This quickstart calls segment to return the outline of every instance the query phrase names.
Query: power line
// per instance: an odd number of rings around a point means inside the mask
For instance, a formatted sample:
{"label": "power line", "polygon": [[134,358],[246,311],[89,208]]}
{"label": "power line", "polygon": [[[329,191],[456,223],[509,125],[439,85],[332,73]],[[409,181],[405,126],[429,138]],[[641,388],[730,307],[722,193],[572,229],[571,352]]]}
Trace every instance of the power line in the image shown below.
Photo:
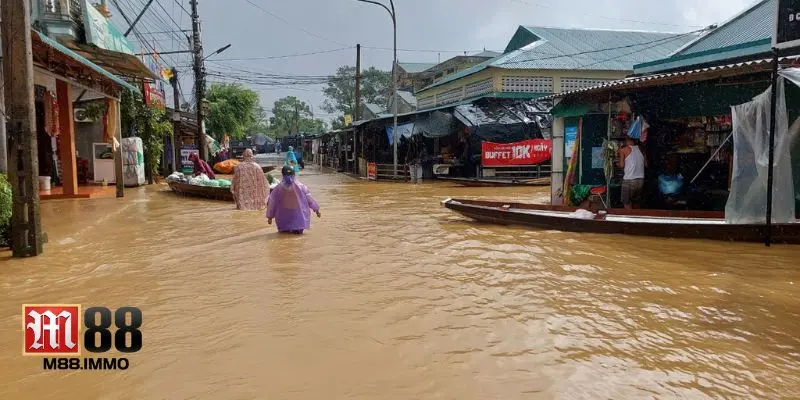
{"label": "power line", "polygon": [[301,27],[297,24],[290,21],[274,13],[267,10],[255,3],[250,0],[243,0],[246,2],[265,13],[281,21],[287,25],[292,27],[305,33],[316,38],[339,45],[343,46],[347,46],[349,45],[339,42],[335,41],[326,37],[315,33],[305,29]]}
{"label": "power line", "polygon": [[240,58],[226,58],[220,59],[208,60],[209,62],[232,61],[264,60],[280,59],[309,56],[323,54],[338,52],[346,50],[351,50],[354,46],[350,46],[346,47],[340,48],[335,49],[323,50],[305,53],[292,54],[275,56],[252,57]]}

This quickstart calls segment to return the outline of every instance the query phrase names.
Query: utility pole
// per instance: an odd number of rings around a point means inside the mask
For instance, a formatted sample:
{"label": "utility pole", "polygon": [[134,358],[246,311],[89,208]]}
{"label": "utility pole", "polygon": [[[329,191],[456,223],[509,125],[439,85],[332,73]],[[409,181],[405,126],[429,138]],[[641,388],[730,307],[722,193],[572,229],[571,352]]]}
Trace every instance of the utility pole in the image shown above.
{"label": "utility pole", "polygon": [[[361,113],[361,63],[360,44],[357,44],[356,48],[357,52],[355,78],[355,108],[353,117],[353,121],[359,121]],[[354,158],[354,172],[358,174],[358,153],[357,149],[358,141],[354,127],[353,136],[354,140],[353,147],[353,151],[357,154]]]}
{"label": "utility pole", "polygon": [[35,132],[35,117],[32,47],[29,0],[3,0],[0,4],[0,16],[2,20],[2,47],[3,57],[8,139],[8,175],[13,197],[11,228],[12,254],[16,257],[39,256],[43,251],[44,234],[41,229],[39,205],[38,162],[37,139]]}
{"label": "utility pole", "polygon": [[361,110],[361,51],[361,47],[358,43],[356,47],[357,53],[356,61],[355,82],[355,108],[353,118],[354,122],[360,120]]}
{"label": "utility pole", "polygon": [[181,142],[181,136],[180,132],[181,124],[180,94],[179,89],[179,78],[177,69],[173,67],[172,70],[172,75],[170,82],[173,88],[174,106],[175,113],[172,118],[173,122],[173,142],[174,164],[174,170],[180,172],[182,169]]}
{"label": "utility pole", "polygon": [[205,112],[204,108],[205,82],[205,70],[203,62],[203,51],[201,39],[200,21],[198,11],[198,0],[191,0],[193,41],[194,63],[195,84],[196,94],[197,135],[196,141],[198,148],[200,159],[207,160],[207,153],[204,124]]}

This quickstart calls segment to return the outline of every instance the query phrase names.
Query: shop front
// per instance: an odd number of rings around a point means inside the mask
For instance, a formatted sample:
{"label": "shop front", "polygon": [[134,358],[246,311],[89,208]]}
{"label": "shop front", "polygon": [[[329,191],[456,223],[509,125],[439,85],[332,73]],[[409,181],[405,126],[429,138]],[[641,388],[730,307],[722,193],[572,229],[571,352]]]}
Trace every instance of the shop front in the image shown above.
{"label": "shop front", "polygon": [[[693,71],[627,79],[602,86],[562,95],[562,100],[552,111],[554,118],[554,175],[552,185],[552,204],[596,208],[621,208],[622,189],[625,176],[622,148],[631,143],[643,153],[645,162],[643,187],[640,195],[633,204],[634,208],[710,212],[722,215],[731,194],[731,186],[734,173],[734,144],[732,106],[746,104],[769,88],[769,63],[765,61],[739,64]],[[798,116],[797,88],[787,85],[786,94],[790,122]],[[794,177],[800,173],[800,166],[794,157]],[[792,59],[786,59],[786,66],[797,62]]]}
{"label": "shop front", "polygon": [[[122,140],[119,101],[124,90],[138,91],[135,87],[67,48],[58,42],[36,31],[31,31],[34,69],[35,106],[41,198],[86,198],[102,196],[123,196],[122,159],[120,144]],[[117,189],[107,187],[113,184]]]}

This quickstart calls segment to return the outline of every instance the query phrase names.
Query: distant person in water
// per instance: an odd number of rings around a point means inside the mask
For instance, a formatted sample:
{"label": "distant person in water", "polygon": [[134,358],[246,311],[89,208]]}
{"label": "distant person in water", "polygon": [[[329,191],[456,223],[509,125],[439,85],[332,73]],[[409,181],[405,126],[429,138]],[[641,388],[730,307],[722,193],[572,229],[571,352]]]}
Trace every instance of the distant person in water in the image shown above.
{"label": "distant person in water", "polygon": [[296,156],[293,150],[293,146],[289,146],[287,152],[285,162],[285,166],[287,166],[291,167],[294,171],[295,175],[297,175],[300,171],[299,164]]}
{"label": "distant person in water", "polygon": [[213,171],[209,165],[204,161],[200,159],[198,153],[193,152],[188,156],[189,160],[193,162],[194,168],[193,167],[194,176],[198,176],[202,173],[206,175],[209,179],[215,179],[215,175]]}
{"label": "distant person in water", "polygon": [[281,171],[283,179],[272,191],[268,197],[266,217],[270,226],[274,218],[279,232],[301,234],[310,227],[310,211],[312,210],[321,218],[319,206],[312,196],[308,188],[296,179],[294,169],[288,166],[284,166]]}
{"label": "distant person in water", "polygon": [[253,211],[265,209],[269,187],[268,181],[260,165],[254,161],[253,153],[251,149],[246,149],[243,154],[243,160],[234,170],[234,175],[231,188],[236,206],[238,210]]}

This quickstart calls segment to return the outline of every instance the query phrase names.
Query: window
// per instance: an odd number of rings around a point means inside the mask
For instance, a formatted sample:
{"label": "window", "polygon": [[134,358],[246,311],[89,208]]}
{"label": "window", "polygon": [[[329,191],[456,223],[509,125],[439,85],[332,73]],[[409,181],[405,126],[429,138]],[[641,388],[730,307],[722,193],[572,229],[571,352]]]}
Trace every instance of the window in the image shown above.
{"label": "window", "polygon": [[528,93],[553,93],[553,77],[536,77],[514,76],[503,76],[503,92]]}
{"label": "window", "polygon": [[606,79],[598,79],[576,78],[561,78],[561,92],[567,92],[597,86],[610,81]]}

